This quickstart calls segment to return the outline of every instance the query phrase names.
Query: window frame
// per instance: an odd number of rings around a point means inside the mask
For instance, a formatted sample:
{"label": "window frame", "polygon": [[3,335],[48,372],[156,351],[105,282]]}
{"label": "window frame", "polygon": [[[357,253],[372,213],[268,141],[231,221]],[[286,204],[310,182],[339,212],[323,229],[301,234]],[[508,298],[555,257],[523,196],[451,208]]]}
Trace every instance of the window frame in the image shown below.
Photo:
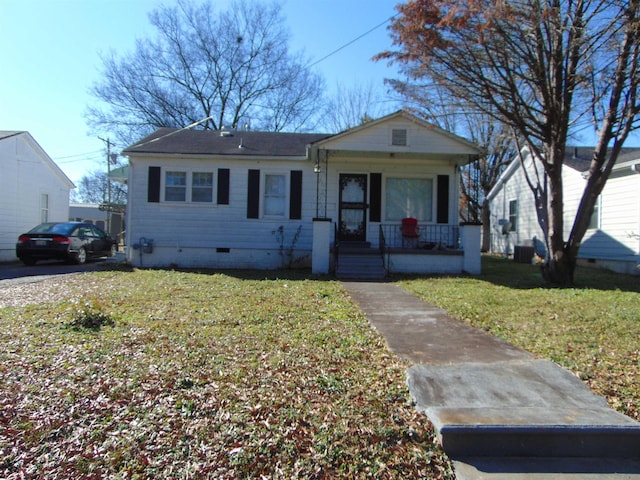
{"label": "window frame", "polygon": [[[269,219],[284,219],[288,218],[289,214],[290,186],[290,172],[269,171],[261,172],[261,192],[260,197],[262,218]],[[272,176],[282,177],[284,181],[283,188],[283,194],[281,195],[268,194],[267,189],[267,177]],[[267,198],[282,198],[282,214],[277,214],[267,213]]]}
{"label": "window frame", "polygon": [[[161,177],[161,202],[166,204],[177,205],[204,206],[217,206],[216,199],[217,190],[216,181],[216,175],[215,168],[209,168],[205,169],[199,168],[187,168],[163,167]],[[167,199],[167,175],[170,173],[179,173],[185,175],[184,196],[184,200],[175,200]],[[203,201],[193,200],[194,189],[203,188],[198,186],[194,187],[194,174],[211,174],[211,199],[208,201]],[[180,186],[168,186],[176,188]]]}
{"label": "window frame", "polygon": [[382,180],[382,200],[384,211],[384,215],[382,216],[383,222],[397,222],[403,219],[391,219],[389,216],[390,211],[388,203],[388,183],[390,179],[411,180],[427,180],[431,182],[431,192],[430,219],[426,219],[416,218],[420,223],[427,224],[432,224],[436,223],[437,194],[436,187],[436,177],[429,175],[405,175],[401,176],[395,175],[385,175]]}
{"label": "window frame", "polygon": [[[214,175],[213,171],[197,171],[193,170],[195,171],[191,171],[190,180],[191,178],[191,190],[190,195],[191,203],[202,204],[213,204],[214,194]],[[195,185],[195,175],[210,175],[210,181],[209,185],[203,186],[199,185]],[[209,200],[195,200],[194,195],[196,191],[204,191],[206,190],[209,194]]]}
{"label": "window frame", "polygon": [[49,193],[40,193],[40,223],[47,223],[49,218],[50,204]]}
{"label": "window frame", "polygon": [[[510,223],[510,227],[509,232],[517,232],[517,226],[519,215],[519,207],[517,199],[513,199],[508,201],[508,222]],[[512,211],[512,205],[515,206],[515,212]]]}
{"label": "window frame", "polygon": [[598,196],[594,205],[594,210],[589,220],[589,223],[586,230],[597,230],[601,229],[601,207],[602,209],[601,200],[601,195]]}

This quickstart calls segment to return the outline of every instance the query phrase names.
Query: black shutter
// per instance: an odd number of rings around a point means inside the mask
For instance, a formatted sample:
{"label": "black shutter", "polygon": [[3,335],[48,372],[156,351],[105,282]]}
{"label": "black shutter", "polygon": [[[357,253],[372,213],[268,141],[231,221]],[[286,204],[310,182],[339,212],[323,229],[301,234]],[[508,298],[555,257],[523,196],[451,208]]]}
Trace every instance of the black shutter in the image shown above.
{"label": "black shutter", "polygon": [[370,203],[369,218],[370,222],[381,222],[381,205],[382,201],[381,197],[382,191],[382,173],[370,173]]}
{"label": "black shutter", "polygon": [[303,172],[299,170],[290,171],[290,196],[289,219],[302,219],[302,176]]}
{"label": "black shutter", "polygon": [[259,209],[260,187],[260,170],[249,169],[248,174],[247,206],[247,218],[259,218]]}
{"label": "black shutter", "polygon": [[148,169],[148,202],[153,203],[158,203],[160,199],[161,168],[159,167],[150,166]]}
{"label": "black shutter", "polygon": [[443,224],[447,224],[449,220],[449,175],[438,175],[437,180],[437,223]]}
{"label": "black shutter", "polygon": [[229,205],[229,191],[230,170],[226,168],[219,168],[218,171],[217,194],[217,204],[222,205]]}

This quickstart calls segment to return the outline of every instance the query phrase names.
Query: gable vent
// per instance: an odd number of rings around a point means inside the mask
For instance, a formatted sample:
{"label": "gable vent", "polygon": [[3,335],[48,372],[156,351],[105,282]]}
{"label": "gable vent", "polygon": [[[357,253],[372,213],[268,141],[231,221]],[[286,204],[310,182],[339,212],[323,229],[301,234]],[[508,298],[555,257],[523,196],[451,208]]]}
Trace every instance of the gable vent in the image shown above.
{"label": "gable vent", "polygon": [[397,146],[406,146],[407,144],[407,130],[405,129],[392,129],[392,145]]}

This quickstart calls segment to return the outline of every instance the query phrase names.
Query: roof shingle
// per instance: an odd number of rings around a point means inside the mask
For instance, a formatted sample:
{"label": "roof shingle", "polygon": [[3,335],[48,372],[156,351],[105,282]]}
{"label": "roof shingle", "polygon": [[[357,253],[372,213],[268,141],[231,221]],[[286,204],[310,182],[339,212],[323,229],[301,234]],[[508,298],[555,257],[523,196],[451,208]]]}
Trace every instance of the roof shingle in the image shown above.
{"label": "roof shingle", "polygon": [[123,151],[125,155],[140,153],[211,155],[280,157],[295,156],[305,156],[307,145],[332,135],[327,134],[316,134],[246,131],[194,130],[183,130],[167,128],[162,128]]}

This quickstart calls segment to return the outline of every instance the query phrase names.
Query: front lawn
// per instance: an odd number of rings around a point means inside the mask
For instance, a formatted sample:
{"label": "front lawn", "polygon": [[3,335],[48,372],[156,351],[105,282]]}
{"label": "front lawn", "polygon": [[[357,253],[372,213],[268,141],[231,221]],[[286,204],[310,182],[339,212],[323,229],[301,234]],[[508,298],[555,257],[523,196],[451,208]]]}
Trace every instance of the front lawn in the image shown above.
{"label": "front lawn", "polygon": [[[410,404],[405,384],[406,363],[387,351],[383,340],[369,325],[335,280],[314,281],[294,276],[288,279],[264,278],[264,273],[211,273],[135,270],[72,275],[0,290],[0,477],[61,479],[192,478],[453,478],[450,462],[436,444],[432,426]],[[579,268],[576,289],[551,288],[543,283],[537,267],[485,256],[481,277],[406,278],[398,283],[460,319],[570,369],[620,411],[639,419],[640,279]]]}
{"label": "front lawn", "polygon": [[605,396],[612,407],[640,421],[640,300],[640,277],[620,275],[597,269],[577,268],[575,288],[554,288],[544,284],[539,267],[526,264],[517,264],[510,260],[488,256],[483,258],[483,274],[478,277],[441,277],[408,279],[398,282],[406,289],[417,294],[425,300],[444,309],[453,316],[540,356],[554,361],[573,372],[587,383],[595,393]]}
{"label": "front lawn", "polygon": [[240,275],[136,270],[75,275],[17,287],[16,297],[38,299],[35,304],[0,308],[0,477],[9,479],[28,478],[64,479],[133,478],[192,479],[215,478],[452,478],[451,466],[435,442],[432,426],[409,404],[404,374],[407,365],[386,350],[383,339],[374,332],[337,282],[296,279],[251,279]]}

